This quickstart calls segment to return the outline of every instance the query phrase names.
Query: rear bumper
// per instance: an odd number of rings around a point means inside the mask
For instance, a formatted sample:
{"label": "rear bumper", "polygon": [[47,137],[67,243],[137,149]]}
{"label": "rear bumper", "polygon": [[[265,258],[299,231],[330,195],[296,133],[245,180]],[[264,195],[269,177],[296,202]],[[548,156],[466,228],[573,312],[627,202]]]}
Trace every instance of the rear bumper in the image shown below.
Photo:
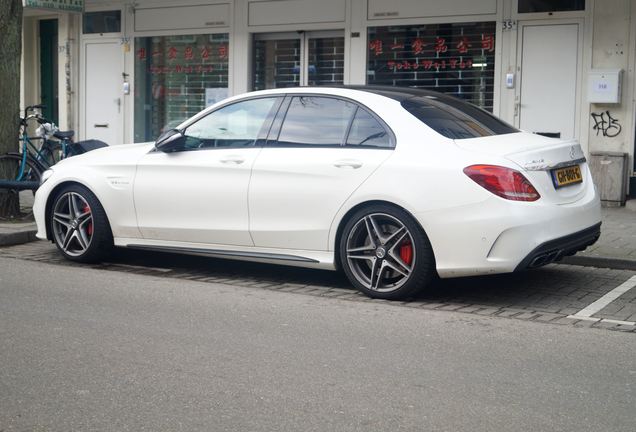
{"label": "rear bumper", "polygon": [[551,240],[540,245],[533,250],[520,262],[515,271],[539,267],[559,260],[565,256],[573,255],[578,252],[595,243],[599,239],[601,223],[598,223],[588,228],[566,236]]}
{"label": "rear bumper", "polygon": [[542,265],[583,248],[593,243],[596,239],[601,220],[600,201],[593,188],[590,188],[585,198],[574,203],[563,205],[555,205],[547,202],[525,203],[511,202],[495,197],[483,202],[440,212],[416,215],[429,237],[435,256],[438,275],[443,278],[471,276],[512,272],[529,266],[541,253],[558,252],[542,261],[536,260],[534,266]]}

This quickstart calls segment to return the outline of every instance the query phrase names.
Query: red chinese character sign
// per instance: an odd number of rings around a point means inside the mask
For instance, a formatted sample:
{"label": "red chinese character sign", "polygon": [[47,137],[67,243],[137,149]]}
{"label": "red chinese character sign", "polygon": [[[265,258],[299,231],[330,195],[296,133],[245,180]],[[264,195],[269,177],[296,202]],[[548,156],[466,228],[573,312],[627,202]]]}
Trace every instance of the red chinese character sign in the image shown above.
{"label": "red chinese character sign", "polygon": [[[145,47],[140,47],[136,52],[136,60],[139,62],[146,62],[150,61],[147,67],[147,72],[154,75],[162,75],[174,73],[181,74],[195,74],[210,73],[214,71],[216,67],[214,63],[220,63],[222,67],[227,64],[228,56],[227,44],[221,43],[222,44],[200,46],[184,45],[171,45],[160,48],[153,48],[151,52]],[[216,58],[211,54],[216,51]],[[161,60],[163,57],[167,62]]]}
{"label": "red chinese character sign", "polygon": [[[495,45],[495,38],[493,34],[480,34],[479,39],[473,42],[467,36],[460,36],[450,47],[446,37],[433,36],[429,42],[420,37],[401,43],[393,41],[389,46],[390,51],[403,51],[407,45],[410,45],[410,54],[417,57],[424,57],[424,59],[406,59],[401,61],[387,60],[387,66],[398,70],[407,69],[417,69],[421,66],[428,70],[432,68],[437,69],[451,69],[471,67],[474,62],[472,55],[481,55],[484,51],[490,53],[494,51]],[[371,57],[378,57],[384,54],[384,41],[380,39],[374,39],[369,42],[369,53]],[[460,56],[457,58],[450,58],[442,57],[441,54],[454,54]],[[473,45],[479,47],[477,50],[473,49]],[[426,47],[431,47],[427,52]]]}
{"label": "red chinese character sign", "polygon": [[[496,40],[495,41],[496,22],[478,22],[466,23],[372,27],[368,28],[368,69],[367,84],[412,86],[429,88],[460,95],[489,110],[492,105]],[[472,101],[470,93],[478,93]]]}

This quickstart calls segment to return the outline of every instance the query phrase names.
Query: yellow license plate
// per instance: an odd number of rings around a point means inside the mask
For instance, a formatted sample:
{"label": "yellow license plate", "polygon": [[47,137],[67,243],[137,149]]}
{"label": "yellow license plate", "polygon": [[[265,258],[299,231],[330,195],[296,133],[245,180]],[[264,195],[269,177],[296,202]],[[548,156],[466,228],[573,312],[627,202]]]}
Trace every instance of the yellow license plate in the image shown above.
{"label": "yellow license plate", "polygon": [[559,188],[565,186],[582,182],[583,180],[580,167],[579,165],[571,166],[553,170],[552,175],[555,188]]}

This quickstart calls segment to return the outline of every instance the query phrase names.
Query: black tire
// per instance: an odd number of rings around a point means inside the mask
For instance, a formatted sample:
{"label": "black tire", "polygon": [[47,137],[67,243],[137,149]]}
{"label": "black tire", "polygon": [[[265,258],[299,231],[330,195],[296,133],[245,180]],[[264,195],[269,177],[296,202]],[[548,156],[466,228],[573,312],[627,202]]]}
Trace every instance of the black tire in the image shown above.
{"label": "black tire", "polygon": [[339,253],[342,268],[352,285],[369,297],[393,300],[411,297],[427,287],[436,273],[434,255],[429,241],[424,231],[411,215],[399,208],[384,204],[378,204],[365,207],[357,211],[344,226],[339,244]]}
{"label": "black tire", "polygon": [[48,217],[53,240],[61,254],[66,258],[73,261],[88,263],[98,262],[109,256],[113,248],[113,238],[109,222],[103,207],[95,195],[87,188],[78,184],[72,184],[61,189],[54,199]]}
{"label": "black tire", "polygon": [[[0,205],[5,205],[5,200],[15,203],[17,207],[13,209],[11,219],[18,220],[29,220],[33,218],[33,210],[32,208],[34,200],[35,190],[25,190],[3,189],[0,192]],[[0,155],[0,178],[4,180],[17,180],[19,175],[22,162],[22,155],[14,154]],[[25,168],[22,176],[20,180],[39,183],[41,178],[41,170],[31,161],[27,157]]]}

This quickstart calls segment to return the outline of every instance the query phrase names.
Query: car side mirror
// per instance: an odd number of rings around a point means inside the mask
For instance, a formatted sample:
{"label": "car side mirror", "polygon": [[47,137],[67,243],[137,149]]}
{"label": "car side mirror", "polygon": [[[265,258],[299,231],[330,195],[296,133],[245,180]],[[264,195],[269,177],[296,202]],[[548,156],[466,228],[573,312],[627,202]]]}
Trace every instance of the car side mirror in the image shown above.
{"label": "car side mirror", "polygon": [[186,138],[182,131],[178,129],[170,129],[162,134],[158,137],[155,143],[155,148],[160,151],[167,153],[183,150],[185,147]]}

